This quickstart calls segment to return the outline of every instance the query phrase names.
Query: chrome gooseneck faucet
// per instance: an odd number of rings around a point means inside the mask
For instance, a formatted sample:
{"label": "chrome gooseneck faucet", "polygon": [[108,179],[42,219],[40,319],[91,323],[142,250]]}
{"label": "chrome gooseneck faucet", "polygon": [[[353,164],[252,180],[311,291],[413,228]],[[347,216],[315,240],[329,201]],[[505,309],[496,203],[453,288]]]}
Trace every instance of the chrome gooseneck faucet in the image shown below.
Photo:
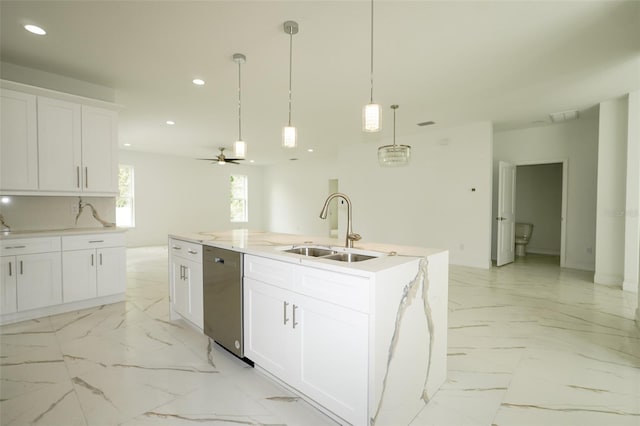
{"label": "chrome gooseneck faucet", "polygon": [[327,218],[329,204],[331,200],[337,197],[341,198],[345,200],[347,204],[347,213],[348,217],[346,234],[345,247],[349,248],[353,248],[353,241],[357,241],[361,239],[360,235],[352,232],[352,206],[351,201],[348,196],[342,193],[334,193],[329,195],[325,202],[320,215],[321,220]]}

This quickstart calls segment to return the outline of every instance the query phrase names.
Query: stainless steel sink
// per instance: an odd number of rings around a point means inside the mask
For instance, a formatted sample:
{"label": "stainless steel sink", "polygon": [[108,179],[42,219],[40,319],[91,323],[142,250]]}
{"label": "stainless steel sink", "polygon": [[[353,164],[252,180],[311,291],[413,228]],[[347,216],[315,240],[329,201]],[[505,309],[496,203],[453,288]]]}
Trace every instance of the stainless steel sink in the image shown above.
{"label": "stainless steel sink", "polygon": [[313,257],[318,257],[336,254],[337,252],[333,250],[324,248],[314,247],[295,247],[290,249],[284,250],[285,252],[303,255]]}
{"label": "stainless steel sink", "polygon": [[343,252],[325,256],[322,257],[325,259],[329,259],[334,260],[351,263],[352,262],[358,262],[370,259],[377,257],[375,256],[347,252]]}

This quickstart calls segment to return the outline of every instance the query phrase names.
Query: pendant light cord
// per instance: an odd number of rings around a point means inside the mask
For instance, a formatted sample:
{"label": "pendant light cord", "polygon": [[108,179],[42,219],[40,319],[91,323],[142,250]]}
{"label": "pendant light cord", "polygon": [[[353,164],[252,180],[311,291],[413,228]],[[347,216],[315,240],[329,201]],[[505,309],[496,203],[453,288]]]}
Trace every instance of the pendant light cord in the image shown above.
{"label": "pendant light cord", "polygon": [[293,27],[291,26],[289,30],[290,40],[290,53],[289,58],[290,62],[289,71],[289,110],[288,115],[289,113],[289,119],[288,124],[290,128],[291,126],[292,104],[292,47],[293,31]]}
{"label": "pendant light cord", "polygon": [[373,41],[374,33],[374,7],[373,0],[371,0],[371,20],[370,27],[371,31],[370,44],[370,82],[371,86],[370,91],[370,103],[373,104],[373,84],[374,76],[373,78],[374,72],[374,56],[373,52],[374,46],[374,39]]}
{"label": "pendant light cord", "polygon": [[237,140],[242,141],[242,136],[241,131],[242,127],[241,124],[242,120],[241,107],[241,63],[242,62],[238,61],[238,135],[239,135]]}

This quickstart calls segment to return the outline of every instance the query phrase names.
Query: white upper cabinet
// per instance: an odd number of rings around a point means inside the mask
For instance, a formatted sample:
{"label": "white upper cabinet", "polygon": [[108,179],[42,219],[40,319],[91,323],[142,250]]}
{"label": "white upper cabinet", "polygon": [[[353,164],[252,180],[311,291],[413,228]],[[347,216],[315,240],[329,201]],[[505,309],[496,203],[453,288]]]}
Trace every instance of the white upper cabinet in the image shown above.
{"label": "white upper cabinet", "polygon": [[93,192],[117,192],[118,188],[117,115],[115,111],[82,105],[82,146],[83,190]]}
{"label": "white upper cabinet", "polygon": [[[1,118],[0,161],[1,168],[0,190],[19,194],[72,195],[80,194],[113,196],[118,194],[118,114],[116,105],[10,82],[2,81],[1,99],[2,103],[0,113]],[[17,91],[13,87],[26,92]]]}
{"label": "white upper cabinet", "polygon": [[81,162],[82,158],[81,145],[81,106],[75,103],[42,97],[38,97],[38,125],[39,189],[46,191],[81,191]]}
{"label": "white upper cabinet", "polygon": [[36,190],[38,186],[38,164],[36,96],[2,88],[0,92],[1,103],[0,108],[0,183],[1,189],[12,190]]}

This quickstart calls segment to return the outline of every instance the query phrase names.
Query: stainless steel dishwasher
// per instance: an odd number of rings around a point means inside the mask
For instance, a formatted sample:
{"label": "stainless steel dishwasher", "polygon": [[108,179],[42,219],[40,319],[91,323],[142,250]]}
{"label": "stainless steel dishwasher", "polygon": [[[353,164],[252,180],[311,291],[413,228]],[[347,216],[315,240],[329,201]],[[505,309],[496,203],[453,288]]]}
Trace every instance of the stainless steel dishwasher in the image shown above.
{"label": "stainless steel dishwasher", "polygon": [[204,333],[226,349],[240,358],[244,358],[243,347],[243,324],[242,253],[213,247],[205,246],[203,256],[203,287]]}

